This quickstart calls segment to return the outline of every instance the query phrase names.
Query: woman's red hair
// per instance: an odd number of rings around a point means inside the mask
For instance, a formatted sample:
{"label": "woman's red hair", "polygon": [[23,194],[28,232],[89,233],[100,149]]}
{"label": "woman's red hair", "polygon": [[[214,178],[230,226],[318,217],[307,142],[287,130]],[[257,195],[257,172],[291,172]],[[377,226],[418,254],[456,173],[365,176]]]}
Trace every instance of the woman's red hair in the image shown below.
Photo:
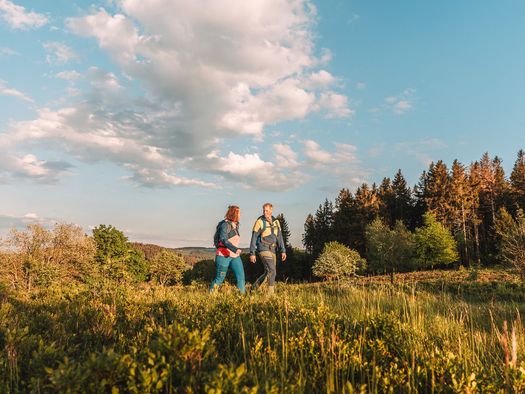
{"label": "woman's red hair", "polygon": [[240,213],[240,209],[238,206],[232,205],[230,206],[229,206],[225,216],[225,219],[233,222],[239,222]]}

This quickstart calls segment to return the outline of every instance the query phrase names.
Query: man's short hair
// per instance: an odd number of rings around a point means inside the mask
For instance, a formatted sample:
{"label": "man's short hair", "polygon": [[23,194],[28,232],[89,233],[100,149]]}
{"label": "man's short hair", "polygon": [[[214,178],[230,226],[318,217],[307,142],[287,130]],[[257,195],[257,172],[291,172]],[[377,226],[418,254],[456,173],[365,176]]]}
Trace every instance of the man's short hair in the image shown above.
{"label": "man's short hair", "polygon": [[268,203],[266,203],[263,205],[263,209],[267,207],[267,206],[273,209],[273,205],[272,204],[267,202]]}

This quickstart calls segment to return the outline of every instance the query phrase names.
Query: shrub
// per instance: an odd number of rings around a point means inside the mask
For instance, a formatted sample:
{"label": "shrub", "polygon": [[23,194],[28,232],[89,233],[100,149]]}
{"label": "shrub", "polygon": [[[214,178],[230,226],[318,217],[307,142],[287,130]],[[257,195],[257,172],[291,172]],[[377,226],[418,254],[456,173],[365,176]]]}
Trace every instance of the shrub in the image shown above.
{"label": "shrub", "polygon": [[155,256],[151,262],[150,270],[152,277],[156,279],[160,285],[174,284],[178,284],[182,283],[184,272],[189,269],[183,257],[171,251],[164,249]]}
{"label": "shrub", "polygon": [[358,252],[347,247],[335,241],[324,244],[323,252],[322,252],[313,265],[313,273],[315,276],[329,280],[339,280],[345,278],[352,277],[363,270],[367,262],[360,256]]}
{"label": "shrub", "polygon": [[408,271],[413,268],[414,250],[415,246],[414,241],[414,236],[401,221],[397,221],[393,229],[391,229],[380,219],[376,219],[366,227],[365,235],[368,249],[368,261],[370,270],[376,273],[381,272]]}
{"label": "shrub", "polygon": [[423,217],[424,227],[417,228],[415,232],[416,254],[416,260],[419,266],[423,268],[428,267],[433,267],[437,265],[442,265],[449,264],[458,260],[459,256],[457,252],[457,244],[451,233],[442,224],[438,222],[435,216],[431,212],[426,212]]}

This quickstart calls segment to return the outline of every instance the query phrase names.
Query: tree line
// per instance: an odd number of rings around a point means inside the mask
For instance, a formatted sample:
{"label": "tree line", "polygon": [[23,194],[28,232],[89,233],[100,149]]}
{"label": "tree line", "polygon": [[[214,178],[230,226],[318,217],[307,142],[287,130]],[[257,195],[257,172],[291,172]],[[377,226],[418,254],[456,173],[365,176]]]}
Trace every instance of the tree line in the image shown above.
{"label": "tree line", "polygon": [[[304,226],[303,243],[312,263],[320,256],[326,243],[336,241],[356,251],[369,261],[378,261],[377,237],[388,237],[389,232],[394,235],[395,249],[400,253],[395,261],[403,260],[403,238],[425,226],[424,220],[431,220],[429,214],[452,235],[457,255],[456,261],[466,266],[492,265],[505,260],[501,250],[501,243],[506,223],[511,224],[513,220],[519,220],[521,210],[525,209],[525,151],[519,150],[510,177],[506,177],[500,157],[491,158],[487,152],[480,159],[466,166],[455,160],[449,168],[442,160],[432,163],[421,175],[417,184],[410,188],[400,169],[392,178],[384,178],[380,184],[361,184],[353,194],[348,188],[341,189],[334,203],[327,199],[320,205],[315,213],[307,216]],[[418,268],[413,261],[399,266],[402,271]],[[379,245],[385,248],[388,242],[384,240]]]}

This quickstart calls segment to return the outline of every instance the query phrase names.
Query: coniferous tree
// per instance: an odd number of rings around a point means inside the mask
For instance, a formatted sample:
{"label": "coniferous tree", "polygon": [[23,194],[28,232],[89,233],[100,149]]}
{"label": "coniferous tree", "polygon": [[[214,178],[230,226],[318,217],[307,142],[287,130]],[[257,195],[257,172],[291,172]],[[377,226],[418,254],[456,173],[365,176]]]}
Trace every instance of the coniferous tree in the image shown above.
{"label": "coniferous tree", "polygon": [[447,167],[440,159],[437,163],[431,163],[424,182],[423,197],[427,210],[433,213],[439,221],[449,228],[451,222],[450,213],[450,179]]}
{"label": "coniferous tree", "polygon": [[380,185],[378,189],[379,207],[379,214],[386,223],[390,226],[395,222],[395,196],[394,192],[390,178],[384,178]]}
{"label": "coniferous tree", "polygon": [[510,178],[511,194],[515,212],[517,206],[522,209],[525,209],[525,153],[523,149],[520,149],[517,156]]}
{"label": "coniferous tree", "polygon": [[400,169],[399,168],[392,182],[392,188],[394,196],[393,215],[393,221],[394,225],[399,220],[403,222],[406,226],[411,227],[414,225],[413,213],[414,207],[412,192],[410,187],[408,187],[407,183]]}
{"label": "coniferous tree", "polygon": [[288,224],[284,216],[284,214],[280,213],[276,218],[279,222],[284,243],[285,249],[286,247],[287,252],[291,250],[291,246],[289,240],[290,236],[290,232]]}
{"label": "coniferous tree", "polygon": [[468,248],[470,221],[473,208],[473,202],[474,200],[471,186],[464,166],[458,160],[454,160],[451,170],[450,185],[450,217],[453,232],[459,240],[462,260],[465,264],[469,264],[469,252]]}
{"label": "coniferous tree", "polygon": [[306,254],[313,255],[314,244],[316,235],[315,232],[315,228],[314,219],[312,214],[308,214],[308,215],[305,221],[304,228],[304,233],[302,238],[303,244],[305,247]]}
{"label": "coniferous tree", "polygon": [[335,239],[341,243],[352,248],[355,248],[356,240],[356,236],[354,228],[355,224],[356,209],[354,196],[352,194],[348,189],[345,188],[340,191],[335,204],[333,230]]}
{"label": "coniferous tree", "polygon": [[379,206],[380,202],[376,185],[374,183],[371,188],[365,183],[356,190],[355,197],[355,207],[353,233],[355,240],[354,245],[350,245],[362,255],[366,255],[365,229],[367,225],[373,221],[379,214]]}
{"label": "coniferous tree", "polygon": [[315,236],[313,244],[313,255],[315,259],[322,252],[325,243],[332,240],[333,232],[334,211],[332,202],[327,199],[326,198],[324,204],[321,204],[316,212],[314,219],[314,232]]}

